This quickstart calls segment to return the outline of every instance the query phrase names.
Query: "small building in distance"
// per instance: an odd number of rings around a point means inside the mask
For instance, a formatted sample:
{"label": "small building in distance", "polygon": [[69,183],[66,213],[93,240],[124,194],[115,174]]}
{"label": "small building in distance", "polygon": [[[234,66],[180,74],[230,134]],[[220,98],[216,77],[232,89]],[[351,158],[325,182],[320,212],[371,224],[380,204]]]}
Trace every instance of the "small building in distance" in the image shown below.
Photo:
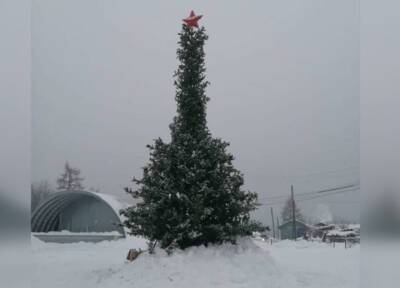
{"label": "small building in distance", "polygon": [[109,195],[87,191],[63,191],[54,194],[36,208],[32,215],[31,224],[32,234],[43,241],[48,242],[53,242],[66,243],[83,241],[92,242],[124,238],[126,234],[119,214],[119,210],[124,208],[122,204]]}
{"label": "small building in distance", "polygon": [[323,236],[322,241],[325,242],[345,242],[347,241],[353,243],[360,243],[360,225],[358,224],[351,224],[346,226],[339,229],[330,230]]}
{"label": "small building in distance", "polygon": [[[280,239],[282,240],[289,239],[293,239],[293,221],[291,220],[286,222],[285,222],[277,228],[280,230]],[[301,221],[296,220],[295,222],[296,230],[296,238],[305,237],[308,235],[311,229],[310,226],[305,223]]]}
{"label": "small building in distance", "polygon": [[328,224],[321,222],[320,222],[316,224],[311,228],[310,235],[311,238],[317,238],[322,239],[326,233],[332,230],[336,229],[336,225],[332,224]]}

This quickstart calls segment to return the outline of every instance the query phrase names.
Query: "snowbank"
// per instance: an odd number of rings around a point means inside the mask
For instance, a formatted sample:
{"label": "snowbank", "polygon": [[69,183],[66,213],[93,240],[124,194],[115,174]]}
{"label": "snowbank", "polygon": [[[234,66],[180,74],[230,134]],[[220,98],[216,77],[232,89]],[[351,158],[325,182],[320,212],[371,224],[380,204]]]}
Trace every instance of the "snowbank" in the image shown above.
{"label": "snowbank", "polygon": [[300,239],[296,241],[288,240],[282,240],[278,242],[276,242],[273,246],[269,247],[269,250],[277,248],[286,249],[306,249],[325,248],[329,246],[329,244],[319,241],[312,241],[314,242],[303,240],[305,239]]}
{"label": "snowbank", "polygon": [[233,288],[303,288],[351,288],[358,287],[358,277],[359,245],[347,250],[337,244],[335,248],[324,243],[301,241],[283,241],[272,244],[262,241],[243,239],[236,245],[225,244],[221,246],[195,247],[181,251],[177,251],[169,257],[164,251],[157,250],[155,255],[143,253],[133,262],[125,261],[129,248],[143,249],[147,248],[145,239],[133,237],[112,241],[105,241],[98,243],[76,243],[66,244],[44,243],[33,237],[32,241],[34,265],[32,287],[49,288],[75,288],[79,287],[114,288],[173,288],[206,288],[210,287]]}
{"label": "snowbank", "polygon": [[41,232],[35,232],[32,234],[37,235],[58,235],[63,236],[61,235],[69,236],[67,235],[72,236],[74,235],[79,236],[85,235],[92,236],[100,236],[104,235],[111,236],[118,236],[123,235],[117,231],[101,232],[73,232],[66,230],[61,230],[63,231],[59,231]]}
{"label": "snowbank", "polygon": [[49,243],[43,243],[38,240],[33,240],[35,268],[33,287],[49,288],[84,287],[119,288],[130,287],[174,288],[187,287],[195,288],[214,287],[264,287],[275,288],[282,287],[286,288],[295,287],[293,278],[281,271],[267,251],[257,246],[249,239],[242,240],[238,245],[225,244],[221,246],[203,247],[196,247],[176,252],[170,256],[158,249],[154,255],[143,253],[133,262],[124,261],[129,248],[147,248],[144,239],[129,237],[128,239],[100,243],[96,244],[90,243],[59,244]]}
{"label": "snowbank", "polygon": [[177,251],[171,256],[166,255],[164,251],[159,251],[154,255],[141,255],[135,262],[121,266],[119,271],[102,280],[102,287],[153,287],[173,288],[186,287],[196,288],[213,287],[268,287],[272,288],[285,287],[293,287],[294,282],[290,283],[290,275],[285,275],[277,266],[268,252],[264,251],[253,243],[250,239],[241,241],[238,245],[226,244],[222,246],[204,247],[197,247],[188,249],[184,251]]}

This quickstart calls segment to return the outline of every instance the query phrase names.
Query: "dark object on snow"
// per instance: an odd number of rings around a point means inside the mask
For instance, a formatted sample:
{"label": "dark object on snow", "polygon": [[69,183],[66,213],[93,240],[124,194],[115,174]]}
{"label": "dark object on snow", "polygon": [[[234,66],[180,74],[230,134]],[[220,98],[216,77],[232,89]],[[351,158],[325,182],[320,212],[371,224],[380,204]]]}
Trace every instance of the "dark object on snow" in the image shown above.
{"label": "dark object on snow", "polygon": [[133,261],[144,251],[141,250],[131,249],[128,251],[127,260],[132,262]]}

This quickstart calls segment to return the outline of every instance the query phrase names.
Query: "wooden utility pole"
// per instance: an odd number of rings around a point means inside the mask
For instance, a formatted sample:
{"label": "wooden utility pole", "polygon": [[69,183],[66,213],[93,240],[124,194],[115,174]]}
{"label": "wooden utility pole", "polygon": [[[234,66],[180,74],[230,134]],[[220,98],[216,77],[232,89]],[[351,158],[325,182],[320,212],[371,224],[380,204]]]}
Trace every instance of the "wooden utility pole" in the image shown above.
{"label": "wooden utility pole", "polygon": [[276,236],[275,231],[275,224],[274,220],[273,207],[270,208],[271,212],[272,224],[273,234],[273,238],[275,238],[275,234]]}
{"label": "wooden utility pole", "polygon": [[276,229],[277,238],[280,239],[280,236],[279,225],[280,227],[279,222],[279,217],[278,216],[276,217],[277,223],[277,231]]}
{"label": "wooden utility pole", "polygon": [[293,185],[291,185],[291,191],[292,209],[292,235],[294,240],[296,241],[297,236],[296,229],[296,220],[295,205],[294,194]]}

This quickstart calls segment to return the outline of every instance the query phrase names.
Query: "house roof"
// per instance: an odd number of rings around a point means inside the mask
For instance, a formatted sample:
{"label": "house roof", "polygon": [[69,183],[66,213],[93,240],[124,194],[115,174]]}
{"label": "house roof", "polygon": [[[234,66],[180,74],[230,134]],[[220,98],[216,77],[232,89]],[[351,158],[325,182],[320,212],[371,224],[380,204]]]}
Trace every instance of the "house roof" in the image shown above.
{"label": "house roof", "polygon": [[[279,226],[278,225],[278,229],[280,229],[284,227],[285,226],[292,224],[292,223],[294,221],[290,220],[285,222]],[[311,226],[302,221],[296,220],[296,222],[295,220],[296,224],[300,224],[308,228],[311,228]]]}
{"label": "house roof", "polygon": [[[120,209],[124,208],[124,205],[115,199],[113,196],[105,194],[88,191],[62,191],[56,193],[50,197],[36,208],[33,214],[31,219],[32,229],[33,232],[46,232],[51,230],[55,224],[57,219],[57,215],[65,208],[70,204],[79,199],[83,197],[91,197],[99,200],[104,203],[113,211],[115,215],[122,223],[124,220],[119,213]],[[125,236],[125,227],[121,231]]]}
{"label": "house roof", "polygon": [[350,237],[358,235],[353,231],[349,231],[337,230],[332,230],[326,233],[327,236],[346,237]]}

